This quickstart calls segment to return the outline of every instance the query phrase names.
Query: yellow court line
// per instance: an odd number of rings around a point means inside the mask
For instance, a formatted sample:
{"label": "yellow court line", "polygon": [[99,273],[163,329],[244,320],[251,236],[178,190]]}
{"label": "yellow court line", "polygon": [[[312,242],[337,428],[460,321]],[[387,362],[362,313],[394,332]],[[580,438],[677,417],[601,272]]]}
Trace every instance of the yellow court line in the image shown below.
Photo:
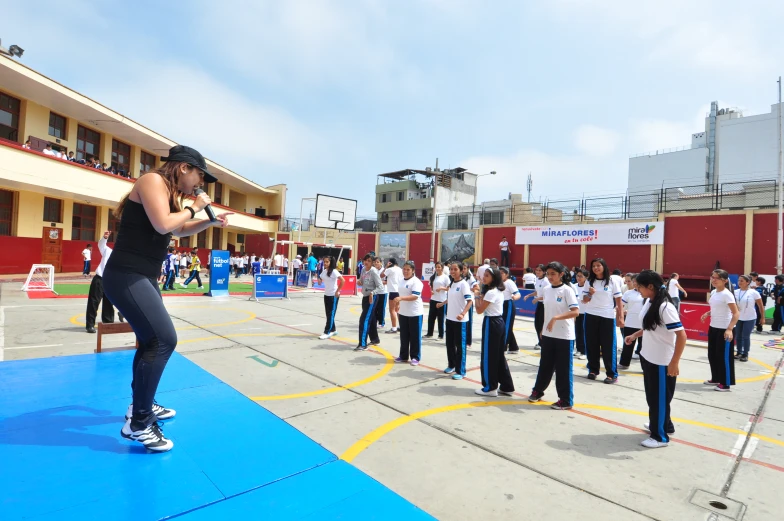
{"label": "yellow court line", "polygon": [[[196,326],[188,326],[174,329],[177,331],[200,329],[211,327],[220,327],[241,324],[252,320],[256,318],[256,314],[249,311],[237,308],[221,308],[221,310],[226,310],[235,311],[246,314],[248,316],[241,320]],[[83,327],[87,324],[78,320],[85,315],[81,313],[75,315],[68,320],[71,324]],[[214,309],[213,307],[207,306],[171,306],[174,307],[184,307],[188,309]]]}
{"label": "yellow court line", "polygon": [[[452,411],[481,407],[524,405],[529,406],[548,406],[552,404],[540,402],[531,403],[520,400],[502,400],[495,401],[471,402],[440,407],[416,412],[412,414],[395,419],[377,428],[366,435],[346,450],[339,458],[350,463],[361,453],[390,432],[417,419]],[[673,417],[672,421],[744,436],[748,434],[746,431],[700,422]],[[588,409],[609,411],[648,417],[648,412],[637,411],[606,406],[587,404],[575,404],[574,409]],[[760,440],[784,447],[784,441],[756,434],[750,435]]]}
{"label": "yellow court line", "polygon": [[[376,380],[389,373],[394,365],[394,358],[389,352],[378,346],[374,346],[373,350],[381,354],[385,357],[385,364],[383,368],[373,375],[363,379],[343,385],[339,385],[332,387],[315,391],[283,395],[249,397],[255,401],[275,401],[300,398],[329,394],[346,390],[364,385]],[[353,340],[339,337],[332,337],[337,340],[341,340],[353,342]]]}

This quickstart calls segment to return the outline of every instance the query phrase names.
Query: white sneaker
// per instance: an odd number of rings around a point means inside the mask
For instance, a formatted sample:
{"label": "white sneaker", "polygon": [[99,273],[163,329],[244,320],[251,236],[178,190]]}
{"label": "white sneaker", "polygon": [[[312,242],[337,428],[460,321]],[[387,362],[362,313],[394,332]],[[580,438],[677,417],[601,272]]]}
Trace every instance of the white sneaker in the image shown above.
{"label": "white sneaker", "polygon": [[637,352],[633,353],[632,358],[636,360],[640,358],[640,356]]}
{"label": "white sneaker", "polygon": [[647,448],[656,448],[667,447],[668,443],[664,442],[660,442],[652,438],[649,438],[641,442],[641,445]]}
{"label": "white sneaker", "polygon": [[329,338],[331,336],[328,334],[323,334],[318,337],[321,340],[325,340]]}
{"label": "white sneaker", "polygon": [[127,420],[121,430],[121,437],[141,443],[149,450],[157,452],[165,452],[173,449],[173,442],[165,437],[157,422],[153,423],[145,429],[136,431],[132,431],[130,425],[132,420]]}
{"label": "white sneaker", "polygon": [[329,338],[336,335],[338,333],[336,332],[331,332],[327,334],[327,338]]}
{"label": "white sneaker", "polygon": [[[176,416],[176,410],[166,408],[154,402],[152,408],[153,412],[159,420],[165,420],[170,419]],[[131,419],[132,415],[132,409],[133,405],[131,403],[127,410],[125,417],[126,421]]]}
{"label": "white sneaker", "polygon": [[586,359],[586,355],[584,354],[579,354],[579,356],[577,358],[580,360],[584,360]]}
{"label": "white sneaker", "polygon": [[480,388],[475,390],[475,394],[482,396],[493,397],[498,397],[498,391],[496,390],[492,390],[488,392],[482,391],[484,390]]}
{"label": "white sneaker", "polygon": [[538,343],[532,348],[535,350],[540,350],[541,348],[540,344]]}
{"label": "white sneaker", "polygon": [[179,284],[182,288],[187,289],[188,286],[184,284],[181,283]]}

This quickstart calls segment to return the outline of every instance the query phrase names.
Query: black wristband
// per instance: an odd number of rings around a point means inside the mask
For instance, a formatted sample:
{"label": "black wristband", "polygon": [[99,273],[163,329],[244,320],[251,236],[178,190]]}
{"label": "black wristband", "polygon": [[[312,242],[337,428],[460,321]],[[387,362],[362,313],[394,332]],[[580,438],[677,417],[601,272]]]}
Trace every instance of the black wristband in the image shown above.
{"label": "black wristband", "polygon": [[192,207],[188,206],[187,206],[183,209],[185,209],[189,210],[191,214],[191,218],[195,218],[195,212]]}

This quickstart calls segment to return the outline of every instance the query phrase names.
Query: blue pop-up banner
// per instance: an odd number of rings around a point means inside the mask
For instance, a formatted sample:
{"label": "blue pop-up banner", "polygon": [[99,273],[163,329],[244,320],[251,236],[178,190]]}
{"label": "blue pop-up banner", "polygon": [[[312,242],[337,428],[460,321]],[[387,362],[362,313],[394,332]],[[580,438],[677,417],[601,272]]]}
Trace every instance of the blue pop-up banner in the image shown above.
{"label": "blue pop-up banner", "polygon": [[230,256],[229,251],[219,250],[212,250],[210,261],[210,287],[209,296],[213,297],[222,296],[229,296],[229,278]]}
{"label": "blue pop-up banner", "polygon": [[267,299],[279,299],[287,297],[287,291],[288,283],[286,275],[272,274],[256,274],[254,277],[253,295],[256,300]]}
{"label": "blue pop-up banner", "polygon": [[304,269],[298,270],[296,280],[294,281],[294,285],[300,287],[309,287],[312,272]]}
{"label": "blue pop-up banner", "polygon": [[522,316],[532,318],[536,317],[535,316],[536,303],[533,302],[533,297],[524,301],[524,298],[528,295],[535,292],[535,290],[527,289],[520,289],[521,298],[515,301],[513,301],[516,309],[516,316]]}

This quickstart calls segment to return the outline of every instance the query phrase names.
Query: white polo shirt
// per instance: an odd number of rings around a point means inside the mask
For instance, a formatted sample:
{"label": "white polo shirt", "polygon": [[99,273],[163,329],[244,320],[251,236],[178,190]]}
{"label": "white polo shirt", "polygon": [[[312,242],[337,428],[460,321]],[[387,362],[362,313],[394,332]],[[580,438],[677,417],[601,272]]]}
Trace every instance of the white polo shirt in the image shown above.
{"label": "white polo shirt", "polygon": [[726,288],[720,292],[713,290],[709,301],[711,313],[711,317],[710,326],[715,328],[726,329],[732,321],[732,312],[728,305],[736,302],[732,292]]}
{"label": "white polo shirt", "polygon": [[413,275],[410,279],[405,279],[400,283],[399,290],[399,297],[406,297],[414,295],[418,298],[413,301],[400,301],[398,314],[408,317],[423,316],[423,305],[421,297],[421,293],[423,288],[423,284],[421,280]]}
{"label": "white polo shirt", "polygon": [[484,312],[485,316],[494,317],[501,317],[503,313],[503,293],[494,287],[486,292],[482,299],[489,304]]}
{"label": "white polo shirt", "polygon": [[759,292],[749,286],[748,290],[735,290],[734,294],[739,310],[740,315],[739,318],[740,321],[756,320],[756,315],[757,301],[762,300]]}
{"label": "white polo shirt", "polygon": [[621,296],[620,288],[612,278],[608,281],[598,279],[594,281],[593,286],[595,293],[590,295],[589,290],[591,285],[586,281],[581,298],[586,295],[590,297],[589,302],[582,304],[586,314],[607,318],[615,318],[614,299]]}
{"label": "white polo shirt", "polygon": [[440,276],[436,275],[433,279],[433,282],[431,288],[431,302],[444,302],[447,298],[447,292],[437,290],[441,288],[448,288],[450,283],[449,276],[444,273]]}
{"label": "white polo shirt", "polygon": [[[655,330],[644,330],[641,352],[642,357],[646,360],[656,365],[665,366],[669,364],[674,354],[676,339],[676,332],[684,329],[679,317],[678,312],[674,305],[668,302],[663,302],[660,308],[660,314],[663,325],[657,326]],[[640,311],[640,316],[645,316],[650,308],[650,300],[646,300]]]}
{"label": "white polo shirt", "polygon": [[501,251],[508,251],[508,245],[509,245],[508,241],[504,240],[501,242],[500,243],[500,247]]}
{"label": "white polo shirt", "polygon": [[487,264],[483,264],[477,268],[476,277],[477,281],[481,281],[483,280],[483,276],[485,272],[490,266]]}
{"label": "white polo shirt", "polygon": [[461,321],[457,321],[457,315],[463,312],[468,301],[473,301],[473,296],[470,283],[464,279],[453,283],[448,292],[447,303],[446,318],[454,322],[468,322],[470,313],[466,313]]}
{"label": "white polo shirt", "polygon": [[523,276],[523,281],[525,285],[531,284],[535,284],[537,279],[536,275],[533,273],[525,273]]}
{"label": "white polo shirt", "polygon": [[544,289],[544,323],[545,327],[542,331],[542,335],[558,339],[571,340],[575,340],[575,322],[574,318],[556,321],[552,331],[547,331],[546,327],[553,317],[566,313],[573,309],[578,309],[577,298],[572,287],[563,283],[558,286],[549,286]]}
{"label": "white polo shirt", "polygon": [[641,295],[637,290],[630,290],[623,294],[622,301],[626,306],[627,314],[624,323],[627,328],[642,329],[642,319],[641,310],[645,299]]}
{"label": "white polo shirt", "polygon": [[668,289],[668,293],[671,298],[679,298],[679,290],[677,286],[678,282],[677,279],[670,279],[667,285]]}
{"label": "white polo shirt", "polygon": [[403,280],[403,274],[402,269],[398,266],[393,266],[386,269],[385,272],[388,292],[393,293],[399,293],[400,284]]}
{"label": "white polo shirt", "polygon": [[519,294],[518,288],[515,282],[508,278],[504,283],[505,290],[503,291],[504,301],[510,301],[514,295]]}
{"label": "white polo shirt", "polygon": [[544,289],[551,286],[550,281],[545,277],[540,278],[542,279],[537,278],[535,282],[535,286],[536,296],[539,299],[543,298],[544,293]]}
{"label": "white polo shirt", "polygon": [[324,285],[324,290],[325,296],[334,297],[337,291],[338,279],[343,278],[339,271],[333,268],[331,277],[327,274],[327,270],[323,270],[319,276],[322,281]]}
{"label": "white polo shirt", "polygon": [[91,261],[91,249],[87,248],[86,248],[82,251],[83,257],[84,255],[84,260],[89,261]]}

